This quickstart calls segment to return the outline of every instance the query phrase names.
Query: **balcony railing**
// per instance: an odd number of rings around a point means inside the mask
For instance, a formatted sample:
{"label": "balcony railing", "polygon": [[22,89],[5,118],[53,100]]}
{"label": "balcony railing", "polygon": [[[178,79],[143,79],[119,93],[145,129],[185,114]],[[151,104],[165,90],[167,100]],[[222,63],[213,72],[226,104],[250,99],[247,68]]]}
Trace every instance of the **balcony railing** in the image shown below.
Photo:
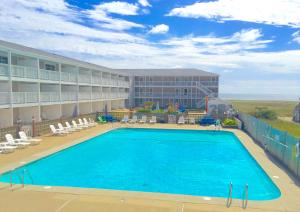
{"label": "balcony railing", "polygon": [[60,97],[59,92],[41,92],[40,95],[40,101],[44,103],[48,102],[46,103],[58,102],[60,101]]}
{"label": "balcony railing", "polygon": [[87,84],[91,83],[91,79],[90,76],[82,74],[80,74],[79,77],[79,83],[87,83]]}
{"label": "balcony railing", "polygon": [[40,79],[49,80],[55,81],[59,81],[60,79],[59,72],[57,71],[52,71],[41,69],[40,72]]}
{"label": "balcony railing", "polygon": [[[198,82],[196,81],[191,81],[193,82],[187,81],[135,81],[134,85],[137,86],[157,86],[166,87],[170,86],[172,87],[181,86],[181,87],[185,86],[189,87],[196,86]],[[201,81],[201,85],[202,84],[206,86],[218,86],[218,81]]]}
{"label": "balcony railing", "polygon": [[0,63],[0,76],[9,76],[8,67],[8,66],[9,65],[5,64]]}
{"label": "balcony railing", "polygon": [[101,78],[99,77],[93,76],[92,81],[93,84],[97,84],[100,85],[101,83]]}
{"label": "balcony railing", "polygon": [[135,95],[136,98],[178,98],[183,99],[187,98],[192,99],[202,98],[204,97],[199,94],[193,93],[181,94],[169,92],[167,93],[150,93],[144,92],[140,93],[136,92]]}
{"label": "balcony railing", "polygon": [[9,92],[0,92],[0,105],[3,105],[10,104],[10,97]]}
{"label": "balcony railing", "polygon": [[77,99],[77,97],[76,92],[62,92],[61,95],[62,101],[76,101]]}
{"label": "balcony railing", "polygon": [[68,82],[77,82],[76,75],[75,73],[65,72],[61,72],[61,81]]}
{"label": "balcony railing", "polygon": [[13,65],[11,66],[12,72],[12,76],[14,77],[27,78],[32,79],[36,79],[37,77],[37,68],[33,67],[23,66]]}
{"label": "balcony railing", "polygon": [[91,98],[91,93],[89,92],[79,92],[79,100],[90,100]]}
{"label": "balcony railing", "polygon": [[11,93],[13,94],[13,104],[20,104],[33,103],[37,103],[38,101],[38,92],[15,92]]}
{"label": "balcony railing", "polygon": [[102,83],[100,84],[110,86],[112,85],[112,83],[111,79],[106,78],[102,78]]}
{"label": "balcony railing", "polygon": [[93,92],[92,95],[92,99],[94,100],[98,99],[102,99],[103,97],[102,93],[100,92]]}

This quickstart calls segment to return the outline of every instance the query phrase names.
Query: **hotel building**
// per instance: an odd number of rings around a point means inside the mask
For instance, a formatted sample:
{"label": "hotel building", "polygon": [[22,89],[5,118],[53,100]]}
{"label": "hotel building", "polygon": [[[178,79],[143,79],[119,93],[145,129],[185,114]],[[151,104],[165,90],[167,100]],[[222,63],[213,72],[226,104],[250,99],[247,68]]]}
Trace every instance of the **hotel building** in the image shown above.
{"label": "hotel building", "polygon": [[33,116],[36,121],[49,120],[101,111],[105,108],[109,111],[113,109],[121,108],[125,107],[125,101],[129,96],[129,77],[115,70],[81,61],[80,61],[34,49],[3,41],[0,41],[0,128],[11,126],[21,119],[23,123],[30,123]]}
{"label": "hotel building", "polygon": [[36,122],[76,116],[96,112],[109,111],[120,108],[142,106],[145,101],[152,101],[164,107],[170,103],[182,105],[186,108],[203,108],[205,96],[214,97],[218,97],[218,75],[211,73],[195,69],[113,69],[69,58],[8,42],[0,41],[0,128],[8,127],[16,124],[19,119],[25,124],[30,123],[33,117]]}
{"label": "hotel building", "polygon": [[205,97],[207,96],[213,98],[218,97],[219,87],[219,76],[216,74],[196,69],[121,69],[122,73],[130,75],[130,97],[126,105],[129,107],[138,107],[143,106],[144,102],[150,101],[160,105],[160,107],[166,108],[168,104],[172,103],[173,105],[177,104],[185,108],[204,109],[205,105]]}

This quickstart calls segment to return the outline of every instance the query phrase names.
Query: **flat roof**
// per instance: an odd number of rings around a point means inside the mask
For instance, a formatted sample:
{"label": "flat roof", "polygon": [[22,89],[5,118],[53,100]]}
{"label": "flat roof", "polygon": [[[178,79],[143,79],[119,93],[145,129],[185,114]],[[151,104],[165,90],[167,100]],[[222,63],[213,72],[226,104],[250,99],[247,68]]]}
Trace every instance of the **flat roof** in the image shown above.
{"label": "flat roof", "polygon": [[22,52],[28,52],[36,56],[37,57],[41,56],[44,57],[55,60],[63,61],[68,64],[73,63],[74,65],[81,66],[85,66],[89,68],[90,69],[100,69],[105,72],[110,72],[114,74],[123,75],[125,74],[121,72],[120,71],[119,73],[117,69],[113,69],[106,67],[98,65],[84,61],[79,60],[63,56],[56,54],[33,48],[18,44],[0,40],[0,46],[1,46],[8,49],[13,49]]}
{"label": "flat roof", "polygon": [[118,69],[118,71],[131,75],[138,76],[213,76],[217,77],[220,75],[210,72],[204,71],[199,69],[189,68],[174,68],[170,69]]}

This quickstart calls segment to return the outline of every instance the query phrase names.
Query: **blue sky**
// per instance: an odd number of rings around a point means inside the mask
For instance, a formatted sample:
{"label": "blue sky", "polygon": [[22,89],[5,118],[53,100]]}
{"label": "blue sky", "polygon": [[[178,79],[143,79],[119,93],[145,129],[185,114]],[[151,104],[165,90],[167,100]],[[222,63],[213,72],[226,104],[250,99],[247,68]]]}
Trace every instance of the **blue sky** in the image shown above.
{"label": "blue sky", "polygon": [[172,0],[129,0],[125,1],[75,0],[2,0],[0,7],[0,39],[13,42],[115,68],[196,68],[214,72],[220,74],[221,84],[221,93],[251,94],[269,94],[278,95],[283,98],[288,97],[296,98],[300,96],[300,0]]}

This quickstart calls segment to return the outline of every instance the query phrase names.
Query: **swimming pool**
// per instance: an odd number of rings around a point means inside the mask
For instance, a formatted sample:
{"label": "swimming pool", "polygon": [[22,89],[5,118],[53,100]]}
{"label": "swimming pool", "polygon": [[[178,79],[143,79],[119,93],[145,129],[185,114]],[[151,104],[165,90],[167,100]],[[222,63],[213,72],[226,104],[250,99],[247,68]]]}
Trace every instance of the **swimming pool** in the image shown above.
{"label": "swimming pool", "polygon": [[[33,184],[29,177],[25,178],[25,184],[93,188],[150,192],[155,192],[190,195],[217,197],[227,197],[229,182],[233,183],[233,198],[242,198],[245,184],[249,184],[249,200],[268,200],[280,197],[280,191],[243,146],[235,135],[231,132],[217,131],[145,129],[121,128],[113,130],[61,151],[16,169],[20,173],[25,169],[29,171],[33,179]],[[2,182],[10,182],[10,174],[5,172],[1,178]],[[13,181],[19,184],[19,179],[14,175]]]}

